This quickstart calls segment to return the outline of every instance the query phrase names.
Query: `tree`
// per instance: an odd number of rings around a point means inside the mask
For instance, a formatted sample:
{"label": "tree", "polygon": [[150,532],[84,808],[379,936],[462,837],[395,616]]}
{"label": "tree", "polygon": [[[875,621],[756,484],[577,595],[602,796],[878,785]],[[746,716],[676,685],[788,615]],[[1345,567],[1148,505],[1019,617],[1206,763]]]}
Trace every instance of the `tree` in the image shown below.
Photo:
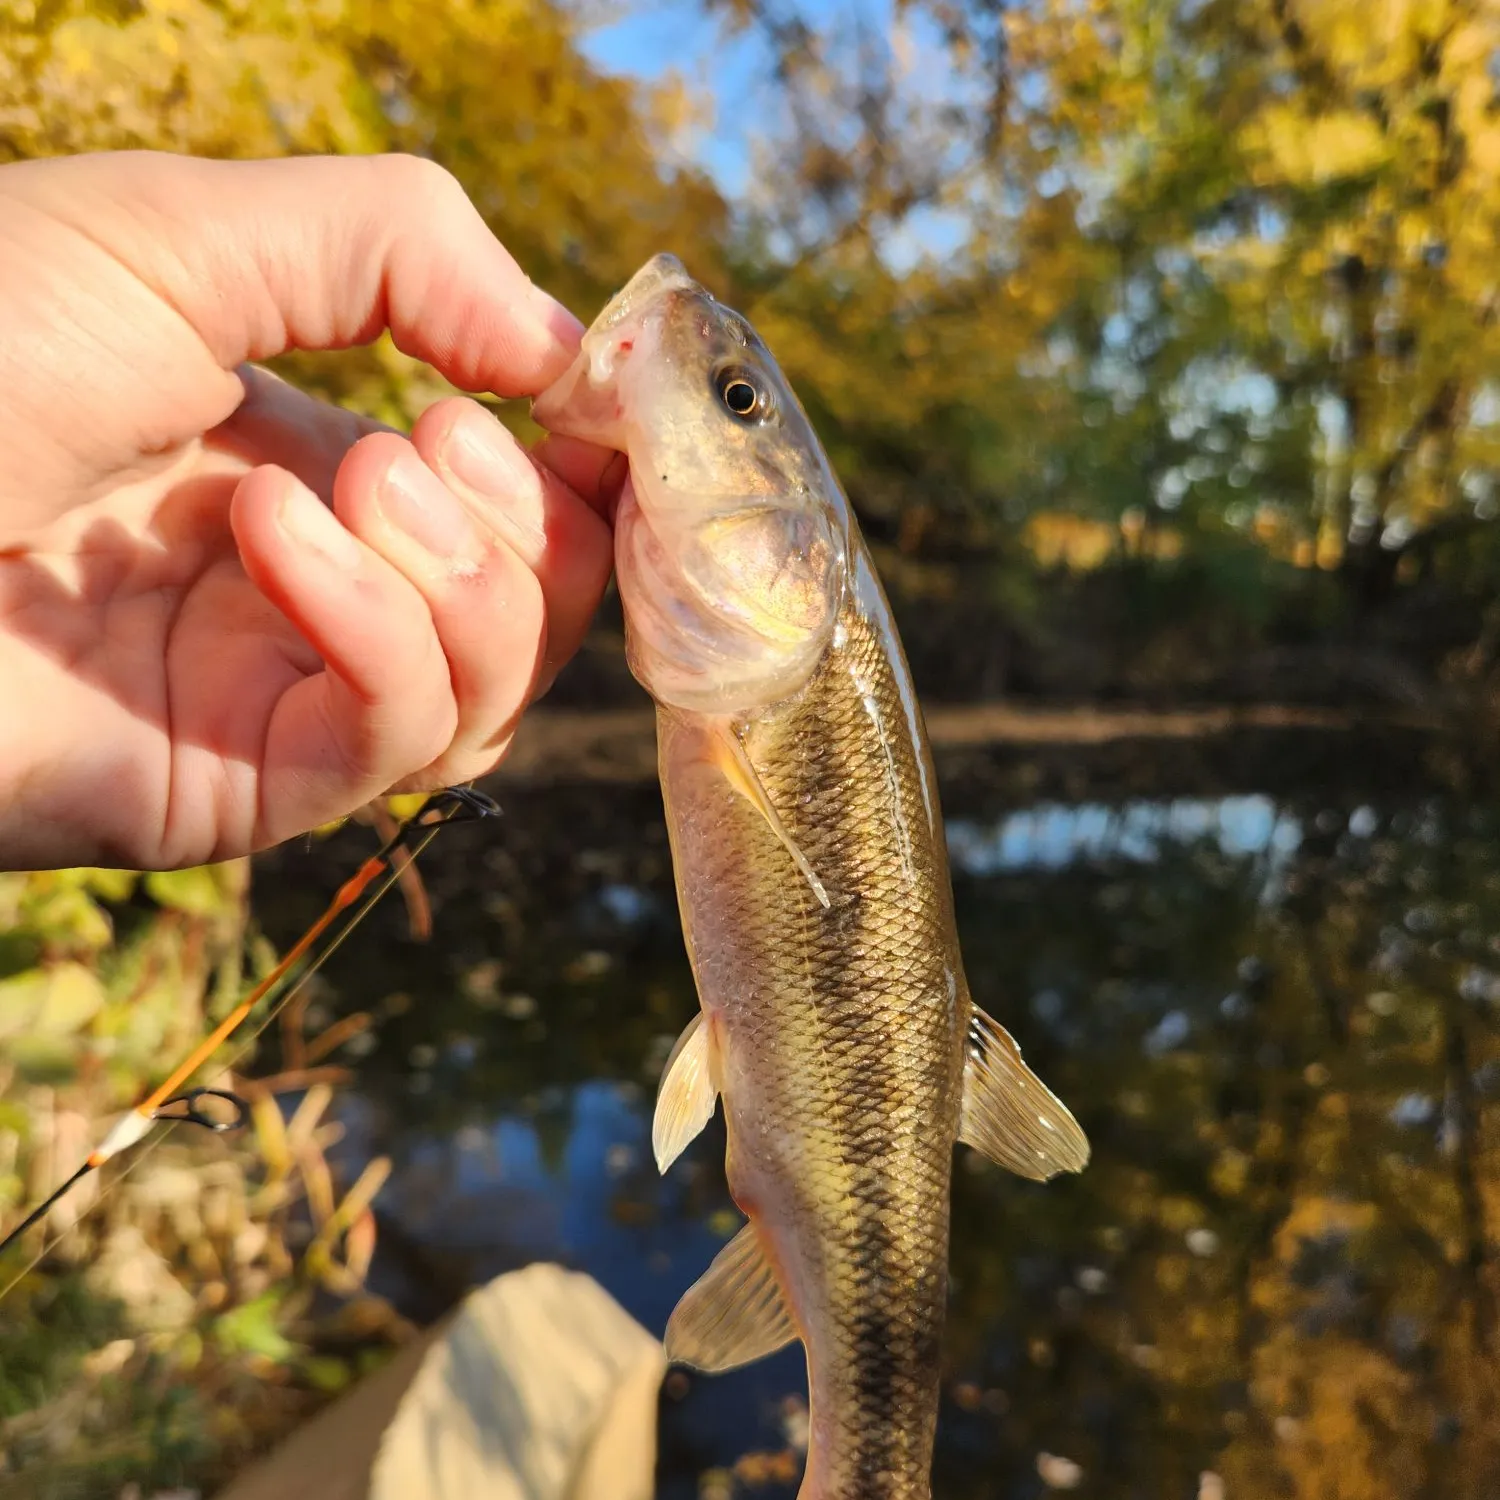
{"label": "tree", "polygon": [[[1022,6],[982,0],[896,0],[891,36],[855,35],[791,0],[716,0],[731,25],[760,25],[777,50],[800,178],[766,215],[799,258],[847,255],[853,243],[875,258],[898,231],[948,240],[943,292],[987,340],[992,360],[969,359],[968,406],[992,417],[981,448],[1012,456],[1011,504],[1165,514],[1198,530],[1224,527],[1278,537],[1286,555],[1343,564],[1368,601],[1384,597],[1399,557],[1493,515],[1500,395],[1492,251],[1500,221],[1500,127],[1493,59],[1500,54],[1500,17],[1482,0],[1402,0],[1372,13],[1360,0],[1209,0],[1169,7],[1127,0],[1045,0]],[[1049,427],[1050,452],[1029,440],[1044,391],[1054,416],[1090,424],[1081,440]],[[927,270],[901,280],[904,297],[919,296]]]}

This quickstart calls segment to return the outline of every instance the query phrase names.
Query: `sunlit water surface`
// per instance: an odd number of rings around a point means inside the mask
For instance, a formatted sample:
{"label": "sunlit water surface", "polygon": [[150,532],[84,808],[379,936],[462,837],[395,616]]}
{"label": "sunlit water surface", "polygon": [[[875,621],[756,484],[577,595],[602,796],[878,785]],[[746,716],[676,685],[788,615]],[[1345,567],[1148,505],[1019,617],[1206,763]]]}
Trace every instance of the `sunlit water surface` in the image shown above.
{"label": "sunlit water surface", "polygon": [[[1067,1491],[1095,1497],[1473,1497],[1500,1493],[1495,1287],[1488,1224],[1500,1201],[1494,1101],[1500,1093],[1500,816],[1423,786],[1345,792],[1337,775],[1292,796],[1245,787],[1230,794],[1035,801],[945,789],[961,933],[975,999],[1014,1031],[1032,1065],[1076,1111],[1095,1148],[1083,1175],[1034,1186],[959,1151],[954,1192],[951,1308],[935,1496],[1016,1500]],[[421,1317],[498,1271],[544,1256],[588,1271],[653,1332],[740,1221],[725,1191],[718,1119],[662,1181],[649,1154],[649,1116],[661,1061],[693,1007],[656,789],[582,786],[508,792],[503,822],[454,831],[426,866],[438,919],[434,943],[408,942],[396,903],[330,968],[326,1010],[370,1009],[379,1020],[345,1107],[348,1159],[390,1151],[397,1169],[382,1198],[377,1285]],[[803,1361],[799,1348],[717,1379],[674,1373],[663,1392],[659,1496],[793,1495],[805,1428]]]}

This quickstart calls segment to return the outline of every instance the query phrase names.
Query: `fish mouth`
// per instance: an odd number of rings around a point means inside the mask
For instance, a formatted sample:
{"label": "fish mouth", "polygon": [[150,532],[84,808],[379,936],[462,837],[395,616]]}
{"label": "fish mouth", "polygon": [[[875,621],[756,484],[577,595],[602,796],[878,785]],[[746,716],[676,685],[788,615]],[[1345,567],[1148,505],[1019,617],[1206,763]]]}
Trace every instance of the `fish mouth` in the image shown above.
{"label": "fish mouth", "polygon": [[670,253],[660,252],[648,260],[610,300],[596,319],[590,333],[608,331],[650,302],[667,292],[677,290],[700,293],[704,290],[689,274],[680,260]]}
{"label": "fish mouth", "polygon": [[538,425],[554,435],[576,439],[626,452],[626,438],[623,408],[617,382],[595,383],[590,351],[585,347],[557,380],[532,401],[531,416]]}
{"label": "fish mouth", "polygon": [[548,432],[626,451],[625,421],[619,379],[621,366],[629,359],[641,357],[656,339],[651,312],[674,293],[704,294],[676,256],[662,252],[644,264],[604,307],[582,338],[581,348],[566,371],[532,402],[531,418]]}

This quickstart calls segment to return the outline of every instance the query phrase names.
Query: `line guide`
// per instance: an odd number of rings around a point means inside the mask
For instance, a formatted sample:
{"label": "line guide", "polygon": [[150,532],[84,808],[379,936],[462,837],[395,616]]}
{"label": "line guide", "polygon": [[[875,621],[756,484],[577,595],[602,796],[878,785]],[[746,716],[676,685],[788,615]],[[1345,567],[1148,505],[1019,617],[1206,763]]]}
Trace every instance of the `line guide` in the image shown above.
{"label": "line guide", "polygon": [[[29,1229],[43,1220],[77,1183],[121,1153],[139,1144],[156,1125],[192,1124],[218,1133],[242,1128],[249,1116],[248,1102],[230,1090],[200,1087],[182,1091],[191,1078],[248,1020],[255,1007],[289,976],[294,967],[312,952],[311,961],[277,999],[234,1055],[239,1057],[343,941],[446,824],[498,815],[501,810],[493,798],[466,785],[446,788],[432,794],[338,890],[326,908],[270,972],[213,1028],[147,1097],[119,1119],[74,1173],[0,1238],[0,1255],[21,1239]],[[63,1237],[59,1232],[0,1292],[1,1300]],[[203,1099],[216,1099],[233,1111],[228,1119],[202,1108]],[[313,953],[314,946],[332,929],[334,935],[320,951]]]}

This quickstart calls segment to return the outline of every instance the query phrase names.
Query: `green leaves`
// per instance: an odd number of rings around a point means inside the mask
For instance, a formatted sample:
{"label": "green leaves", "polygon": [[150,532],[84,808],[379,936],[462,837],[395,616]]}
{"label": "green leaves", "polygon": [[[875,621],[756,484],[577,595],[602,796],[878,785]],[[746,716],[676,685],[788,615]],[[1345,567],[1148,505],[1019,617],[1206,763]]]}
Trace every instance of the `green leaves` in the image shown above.
{"label": "green leaves", "polygon": [[238,892],[224,881],[222,871],[217,867],[207,866],[182,870],[148,873],[144,878],[144,887],[148,895],[164,907],[198,916],[219,915],[226,911],[237,898]]}
{"label": "green leaves", "polygon": [[68,1035],[80,1029],[99,1012],[105,1000],[104,988],[97,974],[79,963],[64,963],[45,968],[33,969],[0,981],[0,1041],[20,1035]]}
{"label": "green leaves", "polygon": [[228,1354],[240,1353],[255,1355],[277,1363],[284,1363],[296,1356],[297,1348],[281,1331],[278,1322],[284,1293],[273,1290],[239,1306],[215,1319],[212,1326],[212,1338]]}

